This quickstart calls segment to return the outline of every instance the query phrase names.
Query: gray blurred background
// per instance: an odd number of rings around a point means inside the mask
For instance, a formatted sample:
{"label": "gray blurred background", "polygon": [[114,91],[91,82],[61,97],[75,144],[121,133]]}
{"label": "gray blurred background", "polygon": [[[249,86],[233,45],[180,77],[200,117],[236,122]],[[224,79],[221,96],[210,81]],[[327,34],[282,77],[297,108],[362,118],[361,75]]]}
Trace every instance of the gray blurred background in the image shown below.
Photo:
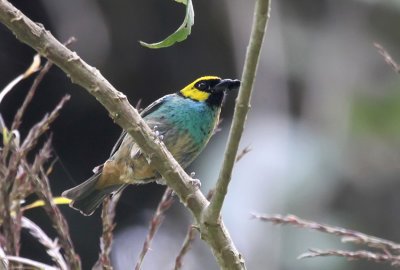
{"label": "gray blurred background", "polygon": [[[400,242],[400,195],[400,77],[385,63],[372,44],[379,41],[400,63],[400,0],[274,0],[272,4],[272,13],[258,71],[252,106],[240,148],[250,145],[252,150],[236,166],[223,213],[226,224],[239,250],[243,253],[249,269],[287,270],[320,269],[389,269],[389,266],[363,262],[346,261],[340,258],[319,258],[299,261],[295,258],[310,247],[354,249],[352,245],[341,244],[338,238],[304,230],[274,226],[250,219],[250,212],[292,214],[325,223],[347,227]],[[143,106],[164,95],[178,90],[197,77],[208,74],[231,78],[240,78],[251,26],[254,1],[227,0],[223,1],[194,1],[195,23],[191,37],[168,49],[152,50],[141,47],[137,41],[156,42],[167,36],[179,26],[184,17],[184,7],[171,1],[40,0],[30,1],[11,1],[34,20],[42,23],[62,41],[73,35],[79,40],[71,47],[90,64],[96,66],[112,84],[127,95],[133,105],[141,98]],[[46,77],[24,119],[23,134],[68,92],[72,97],[53,127],[55,155],[59,160],[51,178],[53,190],[56,195],[89,177],[93,167],[104,161],[120,133],[119,127],[112,123],[105,110],[85,91],[74,85],[55,67]],[[116,269],[132,269],[143,243],[149,221],[164,188],[155,184],[126,188],[117,209],[117,225],[112,257]],[[191,219],[190,215],[178,202],[169,212],[145,260],[143,269],[171,269]],[[204,193],[214,186],[221,163],[235,98],[232,94],[225,104],[222,128],[198,160],[187,170],[202,180]],[[98,210],[93,217],[85,217],[63,205],[76,248],[82,259],[84,269],[89,269],[96,260],[99,249],[100,221]],[[0,89],[29,66],[34,51],[17,41],[4,26],[0,26]],[[193,250],[186,256],[184,269],[218,269],[206,244],[197,239]],[[20,105],[32,80],[21,83],[3,102],[1,112],[9,122]],[[46,262],[51,262],[40,246],[26,234],[23,240],[22,255]],[[51,226],[42,209],[29,210],[28,216],[54,236]]]}

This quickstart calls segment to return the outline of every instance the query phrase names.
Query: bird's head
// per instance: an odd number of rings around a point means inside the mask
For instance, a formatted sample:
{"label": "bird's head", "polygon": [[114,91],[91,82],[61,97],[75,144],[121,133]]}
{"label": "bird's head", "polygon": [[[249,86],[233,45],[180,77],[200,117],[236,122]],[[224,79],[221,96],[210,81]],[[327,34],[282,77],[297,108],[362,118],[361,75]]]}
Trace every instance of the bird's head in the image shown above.
{"label": "bird's head", "polygon": [[221,106],[224,96],[226,92],[231,90],[238,89],[240,85],[240,80],[222,79],[215,76],[205,76],[199,78],[182,89],[182,90],[178,93],[184,97],[189,98],[195,101],[201,102],[205,102],[212,106]]}

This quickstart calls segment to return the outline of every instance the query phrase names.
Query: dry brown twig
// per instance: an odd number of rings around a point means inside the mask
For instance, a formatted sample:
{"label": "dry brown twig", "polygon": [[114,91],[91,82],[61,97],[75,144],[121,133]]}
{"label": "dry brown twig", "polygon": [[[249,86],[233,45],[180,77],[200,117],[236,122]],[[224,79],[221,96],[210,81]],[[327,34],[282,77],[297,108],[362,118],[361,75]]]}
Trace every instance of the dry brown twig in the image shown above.
{"label": "dry brown twig", "polygon": [[[40,70],[20,107],[15,115],[10,130],[0,116],[1,124],[1,132],[3,136],[3,143],[0,150],[0,238],[4,242],[0,242],[1,260],[0,268],[7,264],[6,268],[22,267],[24,264],[45,269],[54,269],[52,267],[30,259],[19,257],[21,228],[24,227],[46,247],[48,253],[60,269],[79,269],[80,265],[79,259],[74,261],[70,259],[70,255],[74,253],[71,240],[69,245],[65,245],[65,239],[69,237],[68,228],[65,221],[61,224],[63,218],[58,209],[52,211],[49,215],[52,220],[59,220],[53,224],[59,234],[61,245],[65,252],[68,264],[59,251],[60,246],[56,241],[52,241],[37,225],[22,216],[21,202],[36,190],[39,195],[41,194],[51,202],[53,200],[47,178],[43,168],[50,157],[50,139],[46,142],[44,146],[35,157],[33,164],[29,164],[27,157],[37,145],[41,136],[47,131],[52,123],[57,117],[59,112],[69,97],[64,97],[54,110],[31,128],[28,134],[22,142],[18,130],[22,122],[22,118],[39,85],[53,64],[49,60],[41,70],[40,65],[40,56],[37,54],[29,68],[23,73],[18,76],[3,88],[0,94],[0,101],[13,90],[15,85]],[[75,40],[72,38],[67,41],[66,46]],[[51,208],[56,207],[53,202]]]}
{"label": "dry brown twig", "polygon": [[356,251],[330,250],[308,249],[309,251],[299,256],[298,259],[311,258],[317,257],[332,256],[343,257],[349,260],[360,260],[362,259],[379,263],[389,263],[394,266],[400,266],[400,256],[394,256],[390,254],[378,253],[362,250]]}
{"label": "dry brown twig", "polygon": [[400,74],[400,65],[395,61],[384,47],[378,43],[373,43],[374,47],[378,49],[378,51],[383,57],[385,61],[388,65],[392,67],[392,68],[395,72]]}
{"label": "dry brown twig", "polygon": [[[116,207],[122,193],[118,191],[111,196],[105,199],[103,203],[101,216],[102,222],[102,235],[100,239],[100,252],[99,257],[92,269],[94,270],[101,269],[113,269],[110,257],[112,247],[113,237],[113,231],[116,225],[114,222]],[[141,104],[142,100],[139,99],[135,107],[140,113],[141,109]],[[116,150],[112,149],[111,154]]]}
{"label": "dry brown twig", "polygon": [[[190,224],[189,226],[182,245],[180,250],[175,260],[175,263],[174,270],[179,270],[182,268],[183,264],[183,260],[186,254],[189,252],[196,237],[196,232],[198,231],[198,227],[194,224]],[[211,199],[214,193],[214,192],[213,188],[208,192],[207,196],[207,200]]]}
{"label": "dry brown twig", "polygon": [[[22,117],[36,92],[37,89],[40,84],[53,65],[52,61],[47,61],[45,65],[41,68],[39,73],[36,77],[24,100],[22,105],[21,106],[18,110],[14,118],[11,128],[11,130],[16,130],[20,127]],[[71,44],[76,41],[76,37],[70,37],[64,44],[65,46],[69,46]],[[36,57],[40,57],[38,54],[34,56]]]}
{"label": "dry brown twig", "polygon": [[191,224],[188,228],[186,235],[181,248],[176,258],[175,263],[174,270],[178,270],[182,269],[184,256],[188,253],[191,248],[192,244],[195,239],[197,230],[195,226]]}
{"label": "dry brown twig", "polygon": [[[20,192],[15,192],[19,186],[23,187],[26,185],[23,185],[26,180],[26,175],[20,169],[20,157],[28,154],[18,151],[20,138],[19,132],[15,130],[9,130],[0,114],[1,126],[0,132],[3,136],[3,143],[0,149],[0,222],[0,232],[4,238],[4,243],[0,243],[0,245],[3,245],[5,250],[8,255],[19,255],[19,247],[21,223],[21,215],[19,207]],[[28,69],[14,79],[3,88],[0,94],[0,103],[6,95],[10,93],[16,84],[34,74],[40,68],[40,57],[36,55]],[[12,211],[16,214],[11,215]],[[18,189],[22,190],[23,188]]]}
{"label": "dry brown twig", "polygon": [[[2,131],[3,135],[3,144],[0,150],[0,173],[1,177],[0,186],[1,193],[0,198],[2,202],[1,208],[0,225],[0,232],[4,235],[5,241],[4,245],[7,256],[14,255],[18,257],[19,255],[22,212],[21,213],[20,201],[24,199],[33,192],[33,186],[28,174],[27,167],[30,171],[31,167],[26,160],[27,155],[37,144],[39,139],[57,117],[59,111],[68,98],[63,99],[53,112],[45,116],[42,120],[32,127],[24,140],[20,146],[20,137],[19,132],[16,128],[20,127],[21,119],[25,110],[33,96],[36,89],[49,67],[43,71],[39,74],[20,108],[14,118],[12,126],[13,128],[9,130],[3,121]],[[40,66],[40,56],[36,55],[33,62],[29,68],[10,83],[1,92],[2,97],[9,93],[18,82],[26,78],[38,70]],[[46,162],[48,158],[42,156],[42,158],[37,159],[42,165]],[[11,260],[15,262],[19,260]]]}
{"label": "dry brown twig", "polygon": [[105,269],[109,270],[113,269],[110,257],[113,239],[113,231],[115,227],[114,219],[116,207],[122,193],[117,191],[111,198],[106,198],[104,202],[103,201],[103,206],[101,215],[103,231],[102,230],[102,235],[100,239],[100,252],[98,260],[93,268],[94,269]]}
{"label": "dry brown twig", "polygon": [[341,236],[342,242],[349,242],[368,246],[374,248],[393,251],[400,252],[400,244],[387,240],[373,236],[365,234],[360,232],[339,227],[332,226],[318,223],[313,221],[305,220],[293,215],[288,215],[284,216],[280,215],[266,215],[252,214],[252,217],[260,220],[270,222],[274,224],[290,225],[294,226],[318,231],[339,236]]}
{"label": "dry brown twig", "polygon": [[400,255],[392,255],[392,253],[400,254],[400,244],[384,239],[369,235],[356,231],[334,226],[318,223],[313,221],[305,220],[293,215],[288,215],[284,216],[280,215],[268,215],[252,214],[252,218],[280,225],[290,225],[302,228],[309,229],[338,236],[340,236],[342,242],[349,242],[361,245],[365,245],[369,247],[381,250],[381,253],[362,250],[354,251],[332,250],[323,251],[315,249],[310,249],[310,251],[299,256],[299,258],[309,258],[321,256],[338,256],[345,257],[349,259],[364,259],[376,262],[388,262],[396,266],[400,265]]}
{"label": "dry brown twig", "polygon": [[36,157],[31,170],[30,174],[35,185],[36,195],[46,203],[43,207],[51,221],[53,226],[57,233],[60,239],[59,243],[65,253],[66,259],[72,269],[80,269],[81,266],[79,257],[75,251],[72,241],[70,237],[68,224],[57,205],[55,203],[50,188],[49,180],[41,160],[49,160],[51,153],[51,136],[45,144]]}
{"label": "dry brown twig", "polygon": [[[27,162],[25,158],[30,150],[37,145],[38,140],[44,132],[48,130],[49,126],[56,118],[59,112],[69,97],[65,97],[50,114],[46,116],[30,130],[21,147],[16,144],[10,152],[11,155],[9,164],[3,164],[7,168],[2,184],[3,194],[8,194],[2,198],[7,202],[6,205],[5,217],[10,217],[2,222],[3,230],[10,227],[13,234],[13,249],[8,248],[7,253],[16,255],[17,257],[10,261],[21,263],[27,263],[27,259],[22,258],[18,260],[18,251],[21,222],[22,215],[19,202],[35,190],[38,195],[46,204],[44,208],[53,222],[52,223],[60,238],[60,243],[68,260],[64,260],[64,265],[60,259],[54,260],[57,262],[60,269],[80,269],[80,261],[74,251],[71,239],[69,238],[68,227],[66,222],[58,208],[54,203],[46,173],[43,167],[50,157],[51,147],[50,138],[36,156],[32,166]],[[56,256],[54,247],[48,250],[48,254]],[[33,259],[28,261],[30,264],[34,263]],[[12,227],[9,226],[5,227],[7,221]],[[65,266],[65,261],[67,261],[70,266]],[[5,193],[3,188],[9,186]],[[7,179],[9,179],[9,185],[7,185]]]}
{"label": "dry brown twig", "polygon": [[174,201],[173,195],[173,191],[171,188],[167,187],[161,199],[155,212],[149,225],[149,230],[144,243],[142,250],[136,263],[135,270],[140,270],[145,256],[150,248],[153,239],[158,229],[162,223],[164,219],[164,215],[167,210],[171,207]]}
{"label": "dry brown twig", "polygon": [[[54,203],[44,166],[51,156],[50,138],[35,157],[33,164],[29,164],[26,157],[37,145],[40,138],[49,128],[58,115],[65,102],[69,100],[69,96],[64,97],[51,113],[45,115],[41,121],[34,125],[21,143],[18,129],[22,122],[21,120],[39,85],[52,65],[49,60],[36,77],[21,106],[14,117],[10,130],[3,124],[3,142],[3,146],[0,150],[1,157],[0,168],[1,179],[0,183],[2,206],[2,217],[0,217],[0,228],[6,239],[6,255],[10,262],[15,262],[9,267],[17,266],[21,264],[40,265],[41,263],[25,258],[19,258],[19,248],[21,225],[27,227],[32,234],[47,248],[47,252],[57,264],[59,269],[80,269],[80,261],[73,249],[72,243],[69,237],[68,227],[60,211]],[[53,225],[60,237],[60,244],[53,242],[33,223],[23,217],[20,202],[35,191],[47,203],[44,207],[52,220]],[[5,96],[21,80],[40,69],[40,58],[37,54],[28,70],[8,84],[1,94]],[[66,255],[66,261],[57,250],[62,247]],[[71,38],[66,44],[70,44],[75,39]]]}

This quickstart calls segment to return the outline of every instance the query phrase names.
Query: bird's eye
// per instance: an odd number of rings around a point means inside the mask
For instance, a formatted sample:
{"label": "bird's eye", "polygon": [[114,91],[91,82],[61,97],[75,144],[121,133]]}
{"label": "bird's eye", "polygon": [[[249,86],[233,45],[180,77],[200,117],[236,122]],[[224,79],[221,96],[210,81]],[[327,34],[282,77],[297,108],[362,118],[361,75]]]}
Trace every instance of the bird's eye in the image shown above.
{"label": "bird's eye", "polygon": [[203,82],[199,82],[197,85],[197,88],[201,90],[206,90],[208,88],[207,83]]}

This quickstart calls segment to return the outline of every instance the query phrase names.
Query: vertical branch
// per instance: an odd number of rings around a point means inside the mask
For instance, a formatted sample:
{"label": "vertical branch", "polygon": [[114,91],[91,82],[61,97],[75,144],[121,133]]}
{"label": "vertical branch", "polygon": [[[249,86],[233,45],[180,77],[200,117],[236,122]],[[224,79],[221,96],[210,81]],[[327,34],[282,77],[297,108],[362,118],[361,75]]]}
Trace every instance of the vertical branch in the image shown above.
{"label": "vertical branch", "polygon": [[253,23],[242,76],[242,82],[237,99],[233,119],[225,153],[224,160],[215,189],[215,193],[211,201],[204,214],[204,222],[211,224],[218,223],[219,218],[223,203],[226,195],[237,153],[239,144],[243,131],[248,111],[250,107],[250,102],[252,90],[256,74],[259,58],[268,21],[270,14],[270,0],[257,0],[254,13]]}

